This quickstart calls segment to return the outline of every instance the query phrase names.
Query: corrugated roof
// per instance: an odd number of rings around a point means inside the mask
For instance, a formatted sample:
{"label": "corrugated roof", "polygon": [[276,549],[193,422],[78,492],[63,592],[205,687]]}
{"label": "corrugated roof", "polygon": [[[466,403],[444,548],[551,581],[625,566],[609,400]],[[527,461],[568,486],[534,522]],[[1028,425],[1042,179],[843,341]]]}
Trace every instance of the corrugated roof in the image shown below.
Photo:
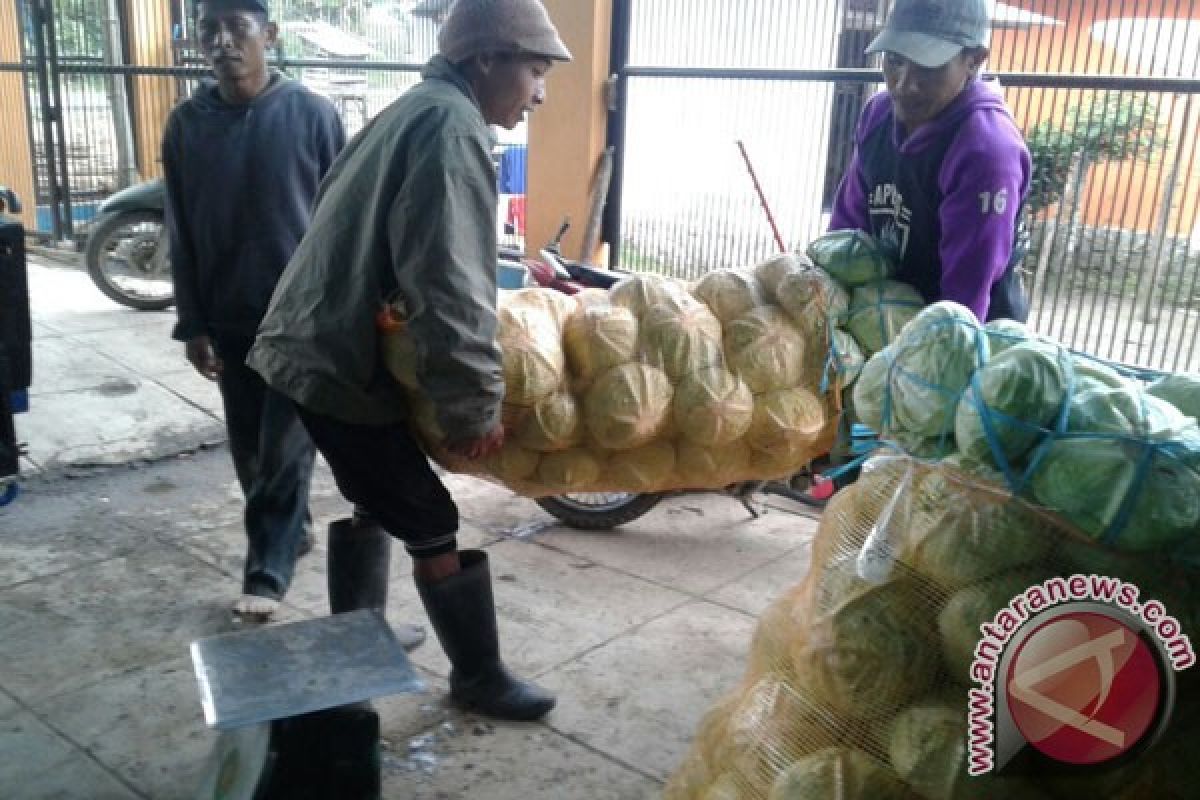
{"label": "corrugated roof", "polygon": [[331,56],[346,58],[367,58],[374,52],[369,44],[363,39],[333,26],[323,21],[284,23],[283,32],[297,36]]}

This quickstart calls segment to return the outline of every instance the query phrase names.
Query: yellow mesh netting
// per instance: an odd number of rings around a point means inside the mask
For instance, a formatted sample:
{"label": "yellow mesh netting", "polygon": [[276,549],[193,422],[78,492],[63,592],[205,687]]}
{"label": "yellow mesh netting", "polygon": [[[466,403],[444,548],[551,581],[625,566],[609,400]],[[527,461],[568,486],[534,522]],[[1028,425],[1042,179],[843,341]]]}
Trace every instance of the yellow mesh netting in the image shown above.
{"label": "yellow mesh netting", "polygon": [[501,293],[497,338],[502,352],[506,391],[504,414],[507,436],[503,452],[481,463],[457,463],[442,450],[436,411],[421,395],[417,374],[421,358],[400,324],[382,336],[386,365],[410,395],[414,424],[432,456],[447,468],[495,479],[527,497],[577,492],[635,492],[719,488],[735,482],[791,475],[831,449],[836,436],[840,376],[827,376],[830,303],[838,304],[836,284],[802,259],[782,257],[759,268],[774,284],[806,288],[788,293],[790,314],[778,305],[775,292],[762,285],[755,270],[721,270],[692,285],[653,275],[632,275],[605,293],[590,289],[575,298],[544,288]]}
{"label": "yellow mesh netting", "polygon": [[858,483],[836,495],[820,522],[808,576],[763,612],[754,635],[743,681],[704,716],[688,754],[666,787],[667,800],[878,800],[882,798],[1154,798],[1195,796],[1191,750],[1200,736],[1200,691],[1192,670],[1177,673],[1176,705],[1164,735],[1138,759],[1120,768],[1048,775],[968,776],[967,771],[968,688],[973,685],[970,670],[982,623],[989,621],[1020,592],[1051,578],[1076,574],[1113,576],[1140,587],[1143,598],[1158,598],[1187,633],[1200,617],[1200,588],[1191,574],[1165,560],[1102,549],[1060,519],[1015,498],[985,474],[966,471],[950,463],[933,464],[890,453],[869,461]]}

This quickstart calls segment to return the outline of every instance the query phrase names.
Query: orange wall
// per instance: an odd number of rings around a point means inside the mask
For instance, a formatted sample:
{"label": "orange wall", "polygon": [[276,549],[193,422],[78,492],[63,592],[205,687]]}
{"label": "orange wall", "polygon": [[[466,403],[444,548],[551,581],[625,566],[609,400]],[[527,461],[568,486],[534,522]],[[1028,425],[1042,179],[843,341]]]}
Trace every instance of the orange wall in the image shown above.
{"label": "orange wall", "polygon": [[[174,104],[175,94],[175,79],[158,76],[138,76],[133,79],[132,103],[134,112],[134,127],[139,171],[144,179],[160,176],[161,139],[167,117]],[[130,44],[129,65],[162,67],[173,65],[170,13],[170,3],[166,0],[127,0],[128,37]]]}
{"label": "orange wall", "polygon": [[[0,72],[0,109],[4,109],[4,120],[0,128],[0,183],[14,190],[25,209],[20,216],[28,229],[34,227],[36,202],[33,180],[32,156],[24,89],[25,74],[14,72]],[[21,52],[15,4],[11,2],[0,2],[0,62],[20,63]]]}
{"label": "orange wall", "polygon": [[[579,257],[589,209],[589,192],[599,158],[606,146],[607,111],[604,103],[603,86],[608,73],[612,9],[612,0],[543,0],[573,58],[573,62],[555,65],[547,79],[547,102],[530,117],[526,236],[527,249],[533,253],[552,239],[565,216],[571,217],[572,226],[563,246],[563,254],[573,258]],[[596,254],[584,254],[585,259],[594,258]]]}
{"label": "orange wall", "polygon": [[[1198,142],[1196,119],[1200,119],[1200,97],[1194,98],[1190,114],[1186,110],[1185,97],[1174,95],[1150,95],[1157,108],[1161,134],[1167,138],[1166,148],[1154,154],[1154,164],[1139,160],[1096,165],[1089,173],[1083,196],[1083,219],[1086,224],[1150,231],[1157,230],[1163,210],[1168,174],[1177,159],[1181,165],[1168,219],[1168,231],[1189,236],[1200,215],[1200,191],[1183,192],[1183,186],[1200,187],[1200,157],[1196,157]],[[991,68],[998,71],[1138,75],[1149,71],[1089,35],[1092,25],[1112,16],[1180,18],[1178,0],[1128,0],[1099,8],[1095,4],[1064,0],[1009,0],[1009,4],[1062,21],[1064,25],[1023,30],[998,30],[993,34]],[[1009,89],[1006,94],[1019,125],[1027,131],[1043,120],[1060,119],[1068,107],[1079,104],[1087,93],[1079,90]]]}

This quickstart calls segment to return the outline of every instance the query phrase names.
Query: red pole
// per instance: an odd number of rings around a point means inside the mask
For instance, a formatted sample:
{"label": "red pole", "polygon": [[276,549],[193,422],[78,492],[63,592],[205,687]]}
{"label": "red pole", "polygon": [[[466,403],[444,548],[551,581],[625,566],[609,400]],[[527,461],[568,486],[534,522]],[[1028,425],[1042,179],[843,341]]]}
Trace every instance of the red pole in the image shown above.
{"label": "red pole", "polygon": [[775,240],[780,252],[786,252],[786,248],[775,220],[750,160],[742,140],[737,140],[737,144],[753,183],[754,187],[772,230]]}

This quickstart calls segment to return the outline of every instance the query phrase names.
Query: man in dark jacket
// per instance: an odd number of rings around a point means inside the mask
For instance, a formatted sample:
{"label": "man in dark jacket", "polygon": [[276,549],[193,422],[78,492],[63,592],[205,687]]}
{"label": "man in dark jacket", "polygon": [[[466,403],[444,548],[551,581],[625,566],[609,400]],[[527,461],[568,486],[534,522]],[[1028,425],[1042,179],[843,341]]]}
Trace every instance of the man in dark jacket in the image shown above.
{"label": "man in dark jacket", "polygon": [[505,384],[496,341],[497,189],[488,124],[513,128],[544,99],[544,77],[555,61],[571,58],[539,0],[457,0],[439,34],[439,53],[422,70],[424,80],[384,111],[344,150],[323,186],[311,227],[281,280],[248,361],[269,384],[295,400],[305,424],[331,468],[341,491],[360,511],[329,535],[348,554],[357,549],[358,557],[345,563],[363,564],[359,586],[386,581],[389,535],[405,542],[421,598],[451,664],[450,693],[460,703],[495,717],[534,720],[554,707],[553,695],[508,673],[500,656],[487,553],[457,548],[458,508],[409,429],[404,397],[383,363],[375,319],[387,301],[402,299],[417,357],[417,379],[437,410],[446,448],[462,458],[477,459],[499,450],[505,436],[499,417]]}
{"label": "man in dark jacket", "polygon": [[275,41],[276,25],[268,19],[265,0],[201,0],[196,7],[197,40],[215,75],[173,111],[167,123],[162,150],[167,189],[167,220],[178,320],[172,336],[186,344],[186,356],[200,374],[220,385],[231,452],[245,500],[244,523],[248,539],[241,597],[234,606],[236,613],[264,617],[273,612],[289,587],[298,553],[307,548],[308,504],[314,448],[291,403],[243,364],[277,281],[306,229],[319,184],[346,140],[333,104],[268,68],[266,54]]}
{"label": "man in dark jacket", "polygon": [[1025,253],[1022,207],[1030,185],[1031,157],[1000,92],[977,76],[988,54],[989,18],[985,0],[897,0],[883,30],[866,51],[882,54],[887,91],[870,99],[859,121],[851,165],[836,194],[830,229],[856,228],[876,235],[901,265],[896,279],[913,285],[927,301],[952,300],[971,308],[982,322],[1000,317],[1025,321],[1029,306],[1017,269]]}

